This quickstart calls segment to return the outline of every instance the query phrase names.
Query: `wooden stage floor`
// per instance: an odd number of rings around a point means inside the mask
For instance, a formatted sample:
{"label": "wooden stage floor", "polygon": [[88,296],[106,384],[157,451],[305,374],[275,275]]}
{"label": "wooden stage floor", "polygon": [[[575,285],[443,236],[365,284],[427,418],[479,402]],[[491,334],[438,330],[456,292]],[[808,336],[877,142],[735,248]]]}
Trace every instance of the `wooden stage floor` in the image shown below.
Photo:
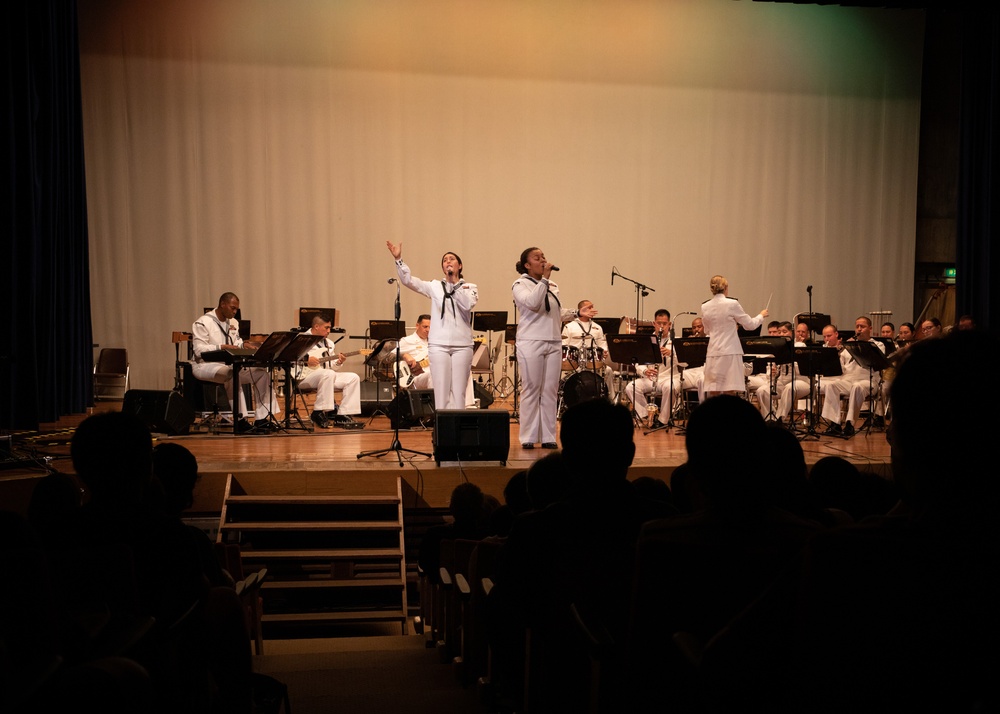
{"label": "wooden stage floor", "polygon": [[[413,500],[408,506],[445,508],[453,486],[470,479],[486,491],[502,500],[502,488],[513,473],[526,468],[550,451],[521,448],[517,420],[510,422],[510,448],[505,466],[497,462],[437,463],[433,457],[432,430],[419,428],[399,431],[400,447],[423,454],[391,451],[379,457],[358,454],[391,448],[394,434],[387,416],[364,417],[364,430],[327,429],[310,432],[298,429],[266,435],[234,436],[230,433],[214,434],[196,431],[184,436],[153,435],[159,441],[172,441],[183,444],[197,457],[203,477],[199,485],[194,512],[218,513],[227,475],[268,472],[310,472],[316,482],[329,479],[347,487],[351,482],[360,484],[374,476],[403,476]],[[842,456],[860,468],[890,478],[889,448],[883,431],[875,430],[846,439],[826,437],[808,438],[801,441],[808,466],[827,456]],[[647,434],[637,429],[635,433],[636,453],[630,476],[654,476],[669,481],[672,471],[686,459],[683,431],[676,427]],[[31,481],[43,474],[42,470],[7,470],[0,474],[0,492],[6,492],[3,500],[16,506],[30,491]],[[51,456],[50,466],[62,471],[72,473],[67,447],[51,446],[39,450]],[[67,418],[46,428],[73,428],[83,416]],[[97,410],[118,409],[121,403],[101,402]],[[512,411],[512,405],[497,401],[490,408]],[[768,459],[763,451],[747,458]]]}

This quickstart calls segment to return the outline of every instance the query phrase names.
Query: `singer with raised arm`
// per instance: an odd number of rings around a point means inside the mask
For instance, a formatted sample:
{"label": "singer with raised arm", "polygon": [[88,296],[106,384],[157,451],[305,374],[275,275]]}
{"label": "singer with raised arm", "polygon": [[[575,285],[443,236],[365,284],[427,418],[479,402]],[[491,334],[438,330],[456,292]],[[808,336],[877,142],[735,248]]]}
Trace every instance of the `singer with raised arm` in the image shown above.
{"label": "singer with raised arm", "polygon": [[[192,373],[195,378],[209,382],[224,384],[228,399],[233,405],[233,367],[222,362],[208,362],[203,357],[203,353],[219,350],[239,350],[245,347],[240,335],[236,315],[240,308],[240,300],[233,292],[226,292],[220,296],[217,308],[206,313],[193,322],[192,329],[192,346],[193,356]],[[275,414],[279,411],[272,389],[270,375],[266,369],[254,367],[240,370],[240,380],[242,384],[253,383],[253,390],[257,400],[255,415],[257,420],[265,420],[270,412]],[[242,389],[238,391],[238,404],[234,406],[234,420],[248,413]],[[237,423],[237,431],[249,430],[249,423]]]}
{"label": "singer with raised arm", "polygon": [[561,371],[561,326],[581,314],[591,318],[594,313],[592,304],[575,310],[564,308],[560,302],[558,285],[550,279],[551,273],[560,269],[547,261],[541,249],[531,246],[523,251],[515,267],[520,276],[512,285],[513,300],[520,313],[515,343],[522,388],[520,400],[520,439],[523,448],[530,449],[538,442],[542,448],[557,449],[556,430],[559,382]]}
{"label": "singer with raised arm", "polygon": [[462,260],[455,252],[446,252],[440,260],[444,279],[437,281],[424,281],[412,276],[409,268],[401,258],[402,245],[387,241],[386,245],[394,259],[401,284],[431,299],[431,318],[428,345],[429,360],[434,366],[432,373],[435,409],[466,409],[467,387],[470,381],[473,353],[472,312],[478,300],[478,290],[476,285],[464,281]]}
{"label": "singer with raised arm", "polygon": [[760,326],[769,313],[766,308],[754,317],[749,316],[737,300],[728,297],[729,284],[726,278],[716,274],[710,281],[710,287],[713,297],[702,304],[703,327],[709,336],[706,357],[704,380],[704,390],[707,397],[725,393],[742,393],[746,390],[743,362],[743,349],[738,333],[738,325],[749,331]]}

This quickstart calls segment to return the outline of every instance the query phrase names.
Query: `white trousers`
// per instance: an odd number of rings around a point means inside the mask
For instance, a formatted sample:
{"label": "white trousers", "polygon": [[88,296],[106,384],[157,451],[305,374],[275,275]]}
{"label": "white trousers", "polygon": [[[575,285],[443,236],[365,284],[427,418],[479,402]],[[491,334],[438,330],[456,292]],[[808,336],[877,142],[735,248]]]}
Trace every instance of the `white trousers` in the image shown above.
{"label": "white trousers", "polygon": [[346,415],[357,415],[361,413],[360,385],[360,377],[354,372],[340,372],[329,369],[318,369],[313,371],[305,377],[299,380],[300,389],[316,390],[317,394],[314,406],[314,411],[328,411],[336,409],[335,392],[342,392],[339,414]]}
{"label": "white trousers", "polygon": [[[258,368],[249,368],[240,370],[240,384],[253,384],[253,392],[257,405],[254,412],[255,418],[262,419],[266,418],[269,413],[268,404],[272,413],[280,413],[272,388],[270,376],[266,369]],[[192,363],[192,373],[197,379],[224,385],[229,403],[233,405],[233,390],[232,367],[220,362]],[[246,415],[248,412],[242,388],[238,392],[238,408],[236,417]]]}
{"label": "white trousers", "polygon": [[473,345],[459,347],[430,344],[428,348],[429,361],[432,366],[432,380],[434,392],[435,409],[464,409],[467,405],[468,392],[471,387],[471,369],[473,354]]}
{"label": "white trousers", "polygon": [[561,345],[560,341],[518,340],[516,344],[518,368],[522,386],[519,411],[520,417],[520,443],[556,443],[557,402],[561,367]]}

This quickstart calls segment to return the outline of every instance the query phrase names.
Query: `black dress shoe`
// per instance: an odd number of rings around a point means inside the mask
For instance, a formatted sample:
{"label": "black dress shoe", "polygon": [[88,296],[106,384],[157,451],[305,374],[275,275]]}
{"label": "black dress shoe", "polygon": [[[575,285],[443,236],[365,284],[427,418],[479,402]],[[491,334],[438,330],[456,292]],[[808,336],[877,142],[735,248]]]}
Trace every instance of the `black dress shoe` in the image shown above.
{"label": "black dress shoe", "polygon": [[532,443],[522,443],[522,448],[525,449],[534,449],[534,444]]}
{"label": "black dress shoe", "polygon": [[558,445],[556,443],[550,442],[544,442],[541,444],[541,448],[546,449],[558,449]]}
{"label": "black dress shoe", "polygon": [[317,427],[325,429],[330,428],[331,425],[326,413],[321,411],[314,411],[311,415],[311,420]]}
{"label": "black dress shoe", "polygon": [[235,426],[235,432],[239,434],[244,434],[249,432],[253,430],[253,426],[248,420],[244,419],[240,419]]}
{"label": "black dress shoe", "polygon": [[851,437],[855,435],[855,430],[851,422],[847,421],[843,429],[843,435],[846,437]]}
{"label": "black dress shoe", "polygon": [[823,433],[824,435],[831,436],[840,436],[843,432],[839,424],[831,424]]}

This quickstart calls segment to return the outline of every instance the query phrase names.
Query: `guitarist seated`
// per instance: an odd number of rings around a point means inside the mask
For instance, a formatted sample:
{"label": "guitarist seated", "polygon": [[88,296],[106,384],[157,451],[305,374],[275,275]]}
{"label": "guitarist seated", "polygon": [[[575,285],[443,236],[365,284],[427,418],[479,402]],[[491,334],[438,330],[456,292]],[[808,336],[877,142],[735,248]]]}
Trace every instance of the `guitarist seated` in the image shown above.
{"label": "guitarist seated", "polygon": [[401,357],[399,368],[399,386],[403,388],[424,389],[432,389],[431,376],[428,355],[428,337],[430,326],[430,316],[422,313],[417,320],[414,333],[403,338],[399,342]]}
{"label": "guitarist seated", "polygon": [[[330,317],[324,314],[314,316],[310,330],[311,334],[324,336],[308,354],[308,362],[301,368],[298,381],[299,387],[316,391],[317,395],[311,419],[318,428],[329,428],[332,424],[354,422],[351,416],[361,414],[360,375],[347,371],[337,371],[344,363],[349,354],[339,353],[335,352],[335,343],[328,338],[332,324]],[[342,392],[342,399],[338,409],[335,399],[335,392]],[[361,354],[361,350],[350,354]]]}

